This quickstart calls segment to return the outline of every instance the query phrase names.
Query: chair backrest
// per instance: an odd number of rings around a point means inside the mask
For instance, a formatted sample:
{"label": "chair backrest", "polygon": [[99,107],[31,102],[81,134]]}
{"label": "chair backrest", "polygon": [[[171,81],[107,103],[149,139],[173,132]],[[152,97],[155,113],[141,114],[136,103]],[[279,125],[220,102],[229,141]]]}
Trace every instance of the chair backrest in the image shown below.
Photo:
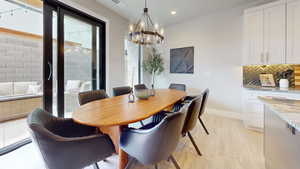
{"label": "chair backrest", "polygon": [[202,95],[198,95],[200,96],[197,96],[193,99],[192,99],[188,105],[188,108],[186,117],[182,133],[184,134],[192,130],[196,126],[196,122],[197,122],[201,107],[202,101]]}
{"label": "chair backrest", "polygon": [[203,93],[202,91],[202,96],[203,96],[200,110],[199,117],[205,112],[205,109],[206,107],[209,94],[209,89],[206,89]]}
{"label": "chair backrest", "polygon": [[134,88],[136,90],[141,90],[148,89],[145,84],[137,84],[139,85],[135,85]]}
{"label": "chair backrest", "polygon": [[[134,150],[125,150],[130,155],[135,158],[141,163],[146,165],[155,164],[163,160],[168,159],[173,152],[174,152],[181,137],[181,134],[186,114],[186,109],[182,108],[180,112],[173,113],[167,116],[158,124],[154,127],[150,129],[143,131],[142,129],[141,133],[135,136],[131,137],[130,136],[125,139],[128,144],[132,144],[134,145],[129,147]],[[136,146],[138,143],[138,149]],[[132,141],[135,143],[130,143]]]}
{"label": "chair backrest", "polygon": [[54,166],[59,165],[54,163],[54,161],[56,161],[57,152],[55,147],[59,144],[58,141],[63,141],[64,139],[55,133],[53,132],[57,127],[56,123],[55,123],[58,119],[47,112],[41,109],[36,109],[36,110],[29,114],[27,118],[27,122],[30,130],[29,130],[34,142],[35,142],[37,146],[38,146],[42,156],[48,167],[49,169],[49,166]]}
{"label": "chair backrest", "polygon": [[78,97],[79,101],[79,104],[82,105],[83,105],[92,101],[104,99],[109,97],[108,96],[106,92],[104,91],[106,90],[94,90],[92,91],[88,91],[79,93]]}
{"label": "chair backrest", "polygon": [[169,89],[174,89],[184,91],[186,91],[186,85],[184,84],[179,84],[171,83],[169,87]]}
{"label": "chair backrest", "polygon": [[122,86],[124,87],[119,87],[113,88],[113,94],[114,96],[118,96],[128,94],[132,91],[132,88],[128,86]]}

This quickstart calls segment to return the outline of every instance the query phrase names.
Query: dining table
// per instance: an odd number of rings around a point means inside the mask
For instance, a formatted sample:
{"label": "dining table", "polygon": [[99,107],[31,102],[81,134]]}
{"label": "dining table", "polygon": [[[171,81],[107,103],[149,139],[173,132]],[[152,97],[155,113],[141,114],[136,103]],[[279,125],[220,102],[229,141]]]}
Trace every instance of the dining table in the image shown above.
{"label": "dining table", "polygon": [[125,169],[128,162],[128,154],[119,147],[121,132],[125,128],[130,124],[144,120],[164,110],[171,110],[174,105],[175,104],[186,96],[186,92],[173,89],[155,89],[155,95],[150,97],[147,99],[141,99],[135,98],[135,102],[129,103],[129,94],[93,101],[81,106],[73,112],[72,117],[75,122],[86,125],[91,126],[97,127],[103,133],[109,135],[115,147],[116,152],[119,156],[119,169]]}

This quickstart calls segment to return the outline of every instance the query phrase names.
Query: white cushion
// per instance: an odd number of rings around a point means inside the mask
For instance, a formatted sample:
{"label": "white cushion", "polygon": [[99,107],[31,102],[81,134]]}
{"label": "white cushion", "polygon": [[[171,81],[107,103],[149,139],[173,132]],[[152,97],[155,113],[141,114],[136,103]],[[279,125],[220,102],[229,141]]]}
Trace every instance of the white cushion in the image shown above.
{"label": "white cushion", "polygon": [[91,81],[87,81],[83,83],[82,84],[80,88],[80,92],[89,91],[92,89]]}
{"label": "white cushion", "polygon": [[13,83],[11,82],[1,82],[0,85],[0,96],[12,96],[13,94]]}
{"label": "white cushion", "polygon": [[38,94],[41,90],[41,85],[29,85],[27,90],[27,94]]}
{"label": "white cushion", "polygon": [[69,91],[79,91],[80,90],[80,86],[81,82],[80,80],[68,80],[67,82],[66,89],[64,90]]}
{"label": "white cushion", "polygon": [[27,94],[27,92],[30,84],[31,85],[37,85],[37,82],[14,82],[14,95],[23,95]]}

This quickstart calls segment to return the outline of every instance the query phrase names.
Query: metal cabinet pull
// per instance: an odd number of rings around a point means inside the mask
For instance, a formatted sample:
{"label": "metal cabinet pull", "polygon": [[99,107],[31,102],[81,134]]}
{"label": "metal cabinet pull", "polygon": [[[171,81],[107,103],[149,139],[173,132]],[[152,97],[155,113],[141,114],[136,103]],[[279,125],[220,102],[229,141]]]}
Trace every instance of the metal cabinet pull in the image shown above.
{"label": "metal cabinet pull", "polygon": [[269,52],[266,52],[266,62],[269,63]]}
{"label": "metal cabinet pull", "polygon": [[48,61],[49,73],[48,80],[50,80],[52,76],[52,64],[49,62]]}
{"label": "metal cabinet pull", "polygon": [[260,58],[262,64],[264,64],[264,53],[262,51]]}
{"label": "metal cabinet pull", "polygon": [[287,123],[286,124],[287,128],[289,129],[292,134],[292,135],[296,135],[296,131],[295,127],[294,127],[291,125]]}

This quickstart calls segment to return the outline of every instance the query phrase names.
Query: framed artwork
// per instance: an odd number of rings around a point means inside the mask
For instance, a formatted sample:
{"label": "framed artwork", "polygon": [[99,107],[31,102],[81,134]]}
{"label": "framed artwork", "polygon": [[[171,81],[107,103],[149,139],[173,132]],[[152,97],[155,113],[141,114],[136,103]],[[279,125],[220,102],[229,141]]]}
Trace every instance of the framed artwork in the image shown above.
{"label": "framed artwork", "polygon": [[178,73],[193,74],[194,72],[194,47],[183,47],[185,48],[180,48],[170,49],[170,73]]}
{"label": "framed artwork", "polygon": [[274,87],[276,86],[275,83],[273,74],[260,74],[259,76],[260,78],[261,86],[266,87]]}

